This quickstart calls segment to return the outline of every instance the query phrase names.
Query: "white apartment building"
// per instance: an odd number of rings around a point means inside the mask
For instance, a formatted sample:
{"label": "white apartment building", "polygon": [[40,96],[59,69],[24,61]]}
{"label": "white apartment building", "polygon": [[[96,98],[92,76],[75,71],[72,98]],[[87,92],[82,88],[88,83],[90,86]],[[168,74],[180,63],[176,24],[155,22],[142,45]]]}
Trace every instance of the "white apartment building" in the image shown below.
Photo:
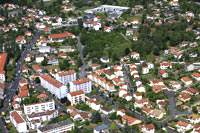
{"label": "white apartment building", "polygon": [[45,74],[44,74],[40,76],[41,85],[53,94],[59,99],[66,97],[68,92],[67,88],[68,87],[64,85],[55,79],[50,77],[49,75]]}
{"label": "white apartment building", "polygon": [[43,102],[31,104],[24,105],[24,113],[27,114],[39,113],[49,111],[55,110],[55,103],[52,99],[52,101]]}
{"label": "white apartment building", "polygon": [[67,131],[71,131],[71,129],[74,129],[74,123],[73,123],[69,120],[65,120],[57,123],[55,123],[48,125],[44,125],[46,126],[37,129],[37,133],[62,133]]}
{"label": "white apartment building", "polygon": [[5,68],[7,60],[7,53],[4,53],[0,54],[0,63],[1,61],[0,66],[0,83],[1,83],[5,82],[6,78],[5,79],[6,75],[5,77],[6,73]]}
{"label": "white apartment building", "polygon": [[57,80],[63,84],[66,85],[70,82],[75,81],[76,81],[76,72],[74,70],[70,70],[70,71],[61,72],[56,74],[56,80]]}
{"label": "white apartment building", "polygon": [[85,78],[83,79],[71,82],[70,83],[70,92],[74,92],[79,90],[83,90],[85,94],[86,93],[90,93],[92,89],[92,84],[90,79],[89,78]]}
{"label": "white apartment building", "polygon": [[77,104],[82,101],[85,102],[85,94],[83,90],[79,90],[79,91],[68,93],[67,96],[68,99],[71,103],[71,105]]}
{"label": "white apartment building", "polygon": [[13,124],[16,128],[19,133],[22,133],[27,132],[27,125],[25,121],[17,111],[13,111],[11,112],[10,113],[10,119]]}

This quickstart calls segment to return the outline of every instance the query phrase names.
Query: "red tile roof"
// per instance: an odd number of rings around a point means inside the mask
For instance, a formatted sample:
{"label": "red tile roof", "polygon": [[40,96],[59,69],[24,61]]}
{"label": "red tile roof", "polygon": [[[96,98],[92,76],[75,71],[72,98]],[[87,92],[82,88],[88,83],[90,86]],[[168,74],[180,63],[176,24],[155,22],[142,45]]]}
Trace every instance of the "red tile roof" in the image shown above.
{"label": "red tile roof", "polygon": [[180,126],[182,126],[187,127],[189,123],[182,121],[178,121],[177,125],[178,124]]}
{"label": "red tile roof", "polygon": [[51,38],[62,38],[75,36],[71,33],[67,32],[59,34],[52,34],[48,36]]}
{"label": "red tile roof", "polygon": [[76,85],[85,83],[91,81],[89,78],[83,78],[85,79],[77,80],[78,81],[73,81],[73,84]]}
{"label": "red tile roof", "polygon": [[45,80],[54,86],[58,88],[60,88],[63,84],[56,80],[57,79],[52,78],[49,76],[45,74],[44,74],[40,76],[42,77],[41,78]]}
{"label": "red tile roof", "polygon": [[43,94],[38,95],[37,98],[40,99],[46,97],[47,99],[48,96],[47,95],[42,93]]}
{"label": "red tile roof", "polygon": [[0,73],[5,74],[4,68],[6,63],[7,55],[7,53],[3,53],[1,54],[0,55],[0,63],[1,61],[0,66]]}
{"label": "red tile roof", "polygon": [[19,124],[25,122],[19,114],[15,111],[11,112],[11,115],[18,125]]}
{"label": "red tile roof", "polygon": [[63,76],[73,74],[76,72],[73,70],[69,70],[71,71],[67,71],[58,73],[59,76]]}
{"label": "red tile roof", "polygon": [[191,79],[187,77],[183,77],[182,80],[184,80],[186,82],[193,81]]}
{"label": "red tile roof", "polygon": [[125,115],[123,116],[122,117],[122,121],[125,122],[126,122],[127,119],[128,123],[129,125],[130,123],[130,125],[136,121],[136,120],[140,120],[139,119],[131,117],[132,116]]}
{"label": "red tile roof", "polygon": [[196,73],[192,73],[192,75],[199,78],[200,76],[200,74],[195,72]]}
{"label": "red tile roof", "polygon": [[187,91],[193,94],[196,94],[198,91],[195,89],[189,87],[188,86]]}
{"label": "red tile roof", "polygon": [[71,96],[75,96],[79,95],[84,94],[83,90],[78,90],[80,91],[72,92],[70,94]]}
{"label": "red tile roof", "polygon": [[153,124],[151,124],[144,126],[147,128],[145,129],[151,130],[155,128]]}

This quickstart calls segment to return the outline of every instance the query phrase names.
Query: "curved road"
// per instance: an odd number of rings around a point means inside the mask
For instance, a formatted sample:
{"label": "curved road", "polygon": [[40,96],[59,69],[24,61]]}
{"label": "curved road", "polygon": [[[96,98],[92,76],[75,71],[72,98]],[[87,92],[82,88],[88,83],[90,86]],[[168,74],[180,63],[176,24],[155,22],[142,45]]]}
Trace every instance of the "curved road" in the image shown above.
{"label": "curved road", "polygon": [[[6,112],[7,108],[8,109],[10,101],[12,101],[12,100],[16,93],[18,86],[20,79],[21,81],[22,73],[22,66],[25,58],[30,51],[34,44],[35,44],[41,33],[42,33],[44,32],[36,29],[37,32],[36,33],[33,38],[29,43],[22,53],[20,57],[16,63],[16,69],[15,67],[16,72],[15,77],[16,75],[15,79],[14,79],[4,88],[8,90],[8,92],[3,101],[3,106],[0,110],[0,114],[2,112]],[[0,119],[0,128],[3,133],[6,133],[7,131],[3,124],[2,119]]]}

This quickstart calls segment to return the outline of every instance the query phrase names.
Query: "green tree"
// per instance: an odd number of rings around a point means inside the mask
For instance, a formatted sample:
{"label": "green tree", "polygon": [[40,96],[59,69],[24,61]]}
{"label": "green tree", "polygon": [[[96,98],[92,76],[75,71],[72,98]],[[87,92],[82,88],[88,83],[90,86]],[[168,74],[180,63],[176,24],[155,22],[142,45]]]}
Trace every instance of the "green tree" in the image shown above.
{"label": "green tree", "polygon": [[92,123],[96,123],[96,124],[100,122],[102,122],[101,116],[99,112],[96,112],[92,113],[91,123],[92,121]]}
{"label": "green tree", "polygon": [[40,83],[40,78],[38,77],[36,77],[35,80],[36,83]]}
{"label": "green tree", "polygon": [[115,121],[114,123],[113,121],[109,129],[113,131],[117,129]]}
{"label": "green tree", "polygon": [[41,63],[42,66],[47,66],[48,62],[48,60],[45,56],[44,59]]}

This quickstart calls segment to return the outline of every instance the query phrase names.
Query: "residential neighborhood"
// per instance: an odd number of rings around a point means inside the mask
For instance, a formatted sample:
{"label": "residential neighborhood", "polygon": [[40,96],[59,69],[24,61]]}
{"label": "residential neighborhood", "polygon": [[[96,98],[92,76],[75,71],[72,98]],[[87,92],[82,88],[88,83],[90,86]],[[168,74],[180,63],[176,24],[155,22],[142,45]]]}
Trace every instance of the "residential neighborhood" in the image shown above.
{"label": "residential neighborhood", "polygon": [[0,133],[61,133],[65,132],[70,133],[164,133],[200,133],[200,87],[200,2],[197,0],[158,0],[140,1],[118,0],[27,0],[24,1],[6,0],[0,2]]}

